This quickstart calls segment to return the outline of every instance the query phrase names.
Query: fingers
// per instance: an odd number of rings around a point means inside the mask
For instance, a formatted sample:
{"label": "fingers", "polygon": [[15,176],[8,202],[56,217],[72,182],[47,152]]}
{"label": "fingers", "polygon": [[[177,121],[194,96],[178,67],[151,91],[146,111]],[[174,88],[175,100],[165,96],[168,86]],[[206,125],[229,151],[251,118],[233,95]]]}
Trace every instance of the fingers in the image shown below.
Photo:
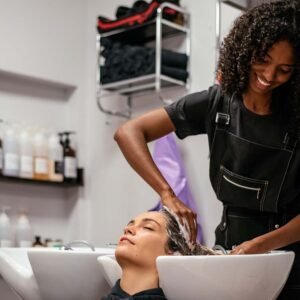
{"label": "fingers", "polygon": [[196,242],[197,234],[197,215],[192,210],[188,215],[188,220],[190,232],[191,240],[192,243],[194,243]]}
{"label": "fingers", "polygon": [[177,205],[176,203],[174,210],[172,207],[168,207],[171,209],[179,216],[179,219],[182,225],[186,227],[187,230],[190,234],[190,240],[193,244],[196,242],[197,234],[197,214],[190,209],[181,202],[180,203],[178,199]]}
{"label": "fingers", "polygon": [[245,251],[241,248],[239,249],[235,249],[230,252],[230,254],[235,255],[241,255],[245,254]]}
{"label": "fingers", "polygon": [[244,249],[243,249],[241,245],[239,246],[234,246],[232,247],[232,251],[230,251],[230,254],[235,255],[241,255],[246,254]]}
{"label": "fingers", "polygon": [[194,243],[196,242],[197,232],[197,215],[190,209],[186,207],[177,212],[177,215],[179,215],[181,222],[186,228],[190,235],[190,240],[193,244]]}

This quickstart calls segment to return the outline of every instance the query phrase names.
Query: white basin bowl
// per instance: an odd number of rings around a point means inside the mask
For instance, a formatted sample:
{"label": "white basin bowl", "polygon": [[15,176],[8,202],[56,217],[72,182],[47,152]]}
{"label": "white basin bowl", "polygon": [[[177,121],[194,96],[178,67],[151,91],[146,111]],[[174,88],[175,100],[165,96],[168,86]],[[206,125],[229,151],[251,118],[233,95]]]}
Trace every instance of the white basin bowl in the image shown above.
{"label": "white basin bowl", "polygon": [[122,270],[118,263],[117,262],[114,255],[110,255],[112,256],[99,256],[97,260],[100,264],[102,272],[103,275],[107,282],[111,289],[114,285],[115,285],[116,281],[121,278],[122,274]]}
{"label": "white basin bowl", "polygon": [[32,270],[27,254],[28,249],[22,248],[0,248],[0,273],[3,278],[6,282],[16,293],[21,299],[28,300],[41,300],[37,283]]}
{"label": "white basin bowl", "polygon": [[97,248],[94,253],[90,249],[84,248],[76,248],[68,251],[49,248],[0,248],[0,274],[6,282],[17,294],[22,300],[98,300],[110,290],[110,289],[97,262],[97,258],[102,255],[111,255],[115,252],[113,248]]}
{"label": "white basin bowl", "polygon": [[70,250],[45,251],[45,250],[36,251],[29,250],[28,253],[29,260],[39,288],[40,294],[43,300],[98,300],[109,291],[110,288],[105,279],[102,272],[97,263],[97,257],[104,255],[114,254],[114,249],[110,248],[96,248],[96,252],[91,252],[91,249],[81,248],[74,251]]}
{"label": "white basin bowl", "polygon": [[157,265],[160,281],[160,285],[169,300],[193,300],[197,299],[210,300],[222,299],[223,300],[267,300],[276,299],[283,287],[287,279],[294,260],[294,252],[275,251],[267,254],[245,255],[203,256],[161,256],[157,258]]}

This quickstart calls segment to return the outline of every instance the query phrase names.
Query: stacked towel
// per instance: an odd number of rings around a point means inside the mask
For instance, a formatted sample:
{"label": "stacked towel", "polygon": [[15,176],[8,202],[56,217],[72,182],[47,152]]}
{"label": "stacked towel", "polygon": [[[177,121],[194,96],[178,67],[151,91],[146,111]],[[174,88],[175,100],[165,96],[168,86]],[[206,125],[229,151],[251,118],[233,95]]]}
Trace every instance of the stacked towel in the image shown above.
{"label": "stacked towel", "polygon": [[[155,49],[147,47],[122,44],[118,42],[113,42],[107,38],[103,38],[101,41],[102,50],[101,54],[105,59],[104,65],[100,66],[101,84],[109,83],[155,73]],[[162,74],[166,75],[179,80],[186,82],[189,73],[186,71],[188,58],[187,55],[163,49],[161,55],[161,70]]]}

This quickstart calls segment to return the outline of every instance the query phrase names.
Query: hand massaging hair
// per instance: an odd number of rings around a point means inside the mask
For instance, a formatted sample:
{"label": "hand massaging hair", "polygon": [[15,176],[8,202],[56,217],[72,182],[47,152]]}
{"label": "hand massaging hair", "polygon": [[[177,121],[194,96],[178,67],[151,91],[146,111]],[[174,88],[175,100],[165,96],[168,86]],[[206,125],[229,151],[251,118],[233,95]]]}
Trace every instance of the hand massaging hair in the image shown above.
{"label": "hand massaging hair", "polygon": [[217,255],[221,253],[215,251],[197,243],[193,245],[190,240],[190,234],[187,228],[188,228],[187,223],[181,224],[178,216],[171,210],[164,206],[160,211],[166,219],[167,223],[167,228],[168,240],[167,244],[168,250],[170,250],[176,255]]}

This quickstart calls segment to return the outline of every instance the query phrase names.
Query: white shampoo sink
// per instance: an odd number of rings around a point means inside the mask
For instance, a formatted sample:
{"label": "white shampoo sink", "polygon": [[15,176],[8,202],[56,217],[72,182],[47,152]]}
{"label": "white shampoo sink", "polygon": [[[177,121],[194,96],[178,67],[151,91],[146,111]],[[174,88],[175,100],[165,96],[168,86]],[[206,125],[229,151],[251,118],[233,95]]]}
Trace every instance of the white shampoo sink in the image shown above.
{"label": "white shampoo sink", "polygon": [[210,300],[222,299],[223,300],[271,300],[276,299],[283,287],[288,277],[294,258],[294,252],[275,251],[267,254],[245,255],[195,256],[162,256],[157,258],[157,265],[160,281],[160,285],[164,291],[166,296],[170,300],[193,300],[197,299]]}
{"label": "white shampoo sink", "polygon": [[21,299],[28,300],[41,300],[37,283],[32,270],[27,254],[28,249],[22,248],[0,248],[0,273],[3,278],[6,282],[15,292]]}
{"label": "white shampoo sink", "polygon": [[[294,252],[274,251],[267,254],[245,255],[196,256],[161,256],[157,258],[157,266],[159,274],[160,284],[168,300],[214,300],[218,299],[227,300],[271,300],[276,299],[283,287],[287,279],[294,260]],[[113,256],[103,256],[98,258],[101,268],[108,283],[112,287],[117,279],[121,277],[121,269]]]}
{"label": "white shampoo sink", "polygon": [[113,248],[96,248],[94,252],[86,248],[76,248],[73,250],[63,250],[44,248],[0,248],[0,273],[9,286],[24,300],[98,300],[109,291],[109,287],[97,262],[97,257],[104,255],[111,255],[115,252]]}
{"label": "white shampoo sink", "polygon": [[43,300],[98,300],[109,291],[109,287],[97,263],[97,257],[104,255],[114,254],[114,249],[110,248],[98,248],[93,252],[89,249],[83,248],[72,250],[42,251],[28,251],[28,255],[39,289],[41,296]]}

